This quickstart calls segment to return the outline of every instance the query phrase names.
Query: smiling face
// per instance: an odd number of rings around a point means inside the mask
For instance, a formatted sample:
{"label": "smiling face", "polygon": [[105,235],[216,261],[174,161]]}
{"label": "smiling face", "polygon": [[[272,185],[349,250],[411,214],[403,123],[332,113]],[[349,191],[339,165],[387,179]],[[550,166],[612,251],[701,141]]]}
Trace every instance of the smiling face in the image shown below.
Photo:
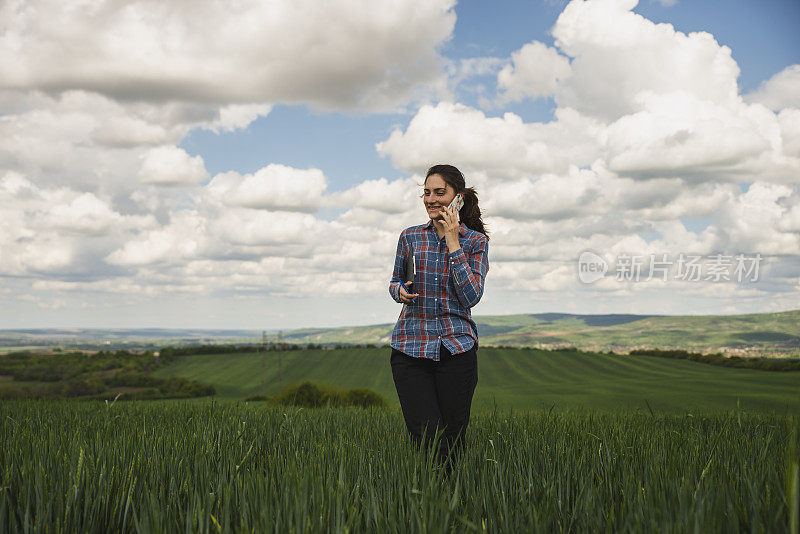
{"label": "smiling face", "polygon": [[436,220],[443,220],[442,212],[444,207],[449,205],[455,197],[456,193],[452,186],[446,183],[440,174],[431,174],[425,181],[423,197],[423,201],[430,218]]}

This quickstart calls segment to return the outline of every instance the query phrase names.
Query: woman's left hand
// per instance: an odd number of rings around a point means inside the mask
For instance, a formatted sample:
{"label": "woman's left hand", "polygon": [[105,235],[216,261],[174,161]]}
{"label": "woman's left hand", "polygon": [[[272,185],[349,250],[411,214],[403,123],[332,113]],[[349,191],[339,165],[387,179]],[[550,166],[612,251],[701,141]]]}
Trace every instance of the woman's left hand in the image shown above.
{"label": "woman's left hand", "polygon": [[442,210],[444,233],[449,252],[453,252],[460,249],[459,239],[460,220],[459,222],[458,214],[454,209],[444,206]]}

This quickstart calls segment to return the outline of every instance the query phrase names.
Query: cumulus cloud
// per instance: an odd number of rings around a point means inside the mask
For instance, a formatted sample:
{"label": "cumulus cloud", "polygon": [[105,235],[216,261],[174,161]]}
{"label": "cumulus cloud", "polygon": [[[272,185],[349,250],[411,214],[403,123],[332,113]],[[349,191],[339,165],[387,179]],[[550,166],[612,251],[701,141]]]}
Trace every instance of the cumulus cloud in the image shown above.
{"label": "cumulus cloud", "polygon": [[541,219],[561,220],[581,216],[585,216],[597,209],[595,202],[605,200],[601,190],[601,180],[595,172],[588,170],[581,170],[573,166],[566,175],[546,174],[537,179],[527,178],[501,183],[491,189],[491,195],[487,200],[483,209],[488,213],[500,215],[505,218],[522,220]]}
{"label": "cumulus cloud", "polygon": [[385,177],[375,180],[366,180],[345,191],[331,194],[327,201],[329,205],[340,207],[357,207],[364,208],[385,214],[397,214],[405,212],[416,202],[421,202],[418,196],[422,191],[421,185],[425,179],[421,176],[414,176],[407,179],[400,179],[389,182]]}
{"label": "cumulus cloud", "polygon": [[511,54],[511,63],[504,66],[497,76],[497,85],[500,92],[499,103],[517,102],[525,97],[537,98],[551,96],[558,87],[558,82],[567,78],[571,72],[569,61],[566,57],[560,55],[556,49],[549,47],[538,41],[534,41],[525,45]]}
{"label": "cumulus cloud", "polygon": [[210,195],[226,205],[263,209],[294,211],[316,212],[322,204],[322,196],[327,186],[327,180],[320,169],[302,170],[279,164],[270,164],[251,174],[241,175],[235,172],[222,173],[215,176],[206,189]]}
{"label": "cumulus cloud", "polygon": [[187,185],[194,184],[208,179],[209,175],[205,168],[202,156],[191,156],[183,149],[173,146],[162,146],[151,149],[142,156],[142,162],[138,176],[141,183],[163,185]]}
{"label": "cumulus cloud", "polygon": [[83,193],[78,195],[68,203],[53,205],[46,215],[46,225],[63,230],[81,233],[102,234],[108,231],[112,225],[120,223],[122,216],[111,209],[110,205],[91,193]]}
{"label": "cumulus cloud", "polygon": [[163,227],[144,232],[126,243],[120,248],[109,253],[105,259],[111,264],[127,266],[134,266],[165,262],[179,262],[186,258],[194,257],[200,250],[205,229],[206,221],[195,212],[191,210],[174,214],[169,224]]}
{"label": "cumulus cloud", "polygon": [[[736,78],[740,72],[727,47],[719,45],[710,33],[683,34],[668,24],[657,24],[631,11],[636,0],[574,0],[565,8],[553,29],[556,49],[534,42],[513,53],[508,64],[498,75],[498,101],[510,101],[553,93],[557,106],[553,122],[525,123],[516,115],[508,113],[492,118],[469,106],[445,102],[421,108],[404,130],[398,129],[376,147],[397,167],[419,173],[429,161],[447,159],[474,171],[482,169],[494,177],[515,179],[548,173],[564,174],[570,165],[585,167],[599,160],[612,171],[639,179],[675,178],[698,183],[708,179],[734,182],[751,181],[754,177],[778,183],[792,183],[800,172],[795,114],[789,107],[777,115],[758,103],[746,103],[738,93]],[[789,87],[791,68],[768,87]]]}
{"label": "cumulus cloud", "polygon": [[326,109],[377,109],[403,104],[416,87],[439,78],[443,64],[435,48],[451,36],[455,21],[452,0],[405,0],[392,3],[352,1],[322,3],[311,0],[283,0],[267,3],[249,0],[230,5],[204,0],[191,3],[191,8],[180,2],[163,2],[107,0],[102,2],[39,0],[4,2],[0,8],[0,19],[4,21],[0,38],[0,79],[4,88],[56,91],[79,89],[102,93],[117,99],[159,101],[176,100],[215,103],[307,102]]}
{"label": "cumulus cloud", "polygon": [[606,131],[608,163],[612,170],[629,174],[648,176],[682,176],[688,179],[713,173],[719,179],[742,180],[741,175],[735,171],[742,163],[772,149],[770,128],[775,129],[775,117],[741,106],[727,107],[700,100],[688,92],[670,92],[660,94],[648,93],[640,95],[641,111],[624,116],[608,126]]}
{"label": "cumulus cloud", "polygon": [[716,218],[716,231],[721,245],[733,250],[752,250],[771,255],[800,255],[800,233],[784,230],[781,225],[781,220],[790,210],[783,205],[786,201],[798,202],[798,190],[782,185],[757,182],[750,185],[748,191],[722,207]]}
{"label": "cumulus cloud", "polygon": [[[0,6],[0,99],[0,273],[16,284],[9,294],[25,294],[30,289],[51,294],[31,297],[33,303],[72,302],[63,293],[158,297],[168,294],[278,296],[384,295],[399,230],[428,220],[418,196],[424,171],[434,162],[451,161],[465,171],[468,185],[477,187],[491,239],[492,290],[534,291],[523,298],[546,300],[548,291],[572,297],[577,287],[574,260],[586,248],[615,253],[753,251],[794,260],[800,234],[800,114],[793,93],[794,65],[745,98],[736,92],[737,66],[728,50],[704,32],[685,34],[632,13],[634,0],[573,0],[553,28],[555,48],[533,40],[506,58],[478,57],[443,62],[435,49],[453,32],[453,4],[402,0],[393,7],[342,2],[324,6],[305,1],[264,4],[249,1],[230,8],[199,2],[189,11],[164,2],[143,10],[144,3],[60,4],[9,2]],[[269,163],[252,173],[220,172],[210,178],[202,158],[178,146],[194,128],[222,134],[244,128],[282,102],[303,102],[326,109],[383,110],[406,103],[426,84],[456,95],[455,87],[476,77],[497,80],[494,105],[552,96],[558,105],[550,122],[527,122],[514,112],[495,116],[458,102],[435,100],[414,110],[376,149],[407,176],[393,180],[377,177],[331,193],[324,171]],[[798,274],[788,261],[771,276],[777,290],[796,291]],[[641,290],[604,280],[595,286],[600,293],[630,297]],[[708,228],[691,232],[684,218],[711,219]],[[744,193],[738,185],[753,182]]]}
{"label": "cumulus cloud", "polygon": [[699,99],[722,105],[733,105],[739,100],[737,81],[739,69],[728,47],[719,45],[712,35],[706,32],[693,32],[688,35],[675,30],[671,24],[657,24],[632,11],[638,0],[601,0],[593,1],[573,0],[561,13],[552,31],[557,49],[572,59],[572,74],[560,84],[556,92],[558,106],[572,107],[582,113],[608,120],[614,120],[641,109],[640,94],[645,92],[666,93],[676,91],[689,92]]}
{"label": "cumulus cloud", "polygon": [[[798,194],[798,110],[788,107],[792,69],[764,85],[757,95],[743,99],[737,88],[738,67],[727,49],[706,33],[683,34],[667,24],[656,24],[632,12],[635,1],[614,0],[572,1],[554,26],[555,49],[534,43],[515,52],[498,76],[498,102],[553,95],[557,105],[552,122],[526,122],[510,112],[496,118],[463,104],[445,102],[420,108],[405,128],[398,128],[376,148],[398,168],[420,173],[430,161],[454,161],[471,176],[481,176],[487,194],[482,197],[483,211],[493,233],[492,258],[501,263],[494,272],[501,285],[527,291],[566,290],[576,285],[561,263],[575,257],[586,247],[610,253],[757,252],[768,255],[797,254],[800,237],[796,229]],[[771,282],[785,289],[797,269],[773,270]],[[710,219],[711,225],[699,232],[688,231],[682,219]],[[548,66],[526,78],[525,69],[538,63]],[[619,291],[619,285],[606,280],[604,290]],[[744,194],[738,184],[754,182]],[[562,73],[555,75],[552,65],[561,65]]]}
{"label": "cumulus cloud", "polygon": [[315,242],[325,224],[311,215],[298,213],[282,213],[259,210],[260,211],[236,210],[223,213],[216,223],[220,231],[220,237],[226,242],[239,245],[258,246],[274,246],[300,244],[307,242]]}
{"label": "cumulus cloud", "polygon": [[229,132],[245,128],[259,117],[268,115],[273,107],[268,104],[249,104],[239,105],[233,104],[221,108],[219,111],[219,119],[208,125],[202,126],[206,129],[212,130],[216,133],[223,132]]}
{"label": "cumulus cloud", "polygon": [[394,166],[410,172],[424,172],[431,161],[457,161],[466,169],[482,170],[490,174],[514,177],[532,173],[563,172],[572,164],[579,166],[589,164],[600,155],[597,136],[599,124],[591,118],[583,117],[569,109],[556,110],[557,120],[550,123],[524,123],[519,116],[509,112],[500,117],[487,117],[483,112],[462,104],[443,102],[435,106],[422,106],[404,131],[395,130],[388,139],[375,145],[380,154],[390,157]]}
{"label": "cumulus cloud", "polygon": [[67,277],[79,274],[85,277],[106,276],[111,270],[103,268],[102,259],[118,242],[128,236],[155,226],[157,220],[151,215],[133,215],[123,214],[114,209],[110,199],[99,197],[92,193],[78,191],[64,187],[40,187],[19,173],[9,171],[0,180],[0,206],[3,216],[0,220],[0,273],[5,275],[24,276],[36,273]]}
{"label": "cumulus cloud", "polygon": [[[27,95],[0,90],[0,101],[4,95],[5,114],[0,114],[0,169],[19,172],[40,186],[68,185],[92,193],[129,196],[131,187],[139,183],[138,173],[144,157],[151,149],[162,147],[162,155],[179,150],[175,147],[192,128],[211,127],[220,122],[220,109],[213,106],[173,102],[161,104],[137,103],[121,103],[99,94],[73,90],[52,97],[33,90]],[[240,118],[238,124],[243,124],[245,120]]]}
{"label": "cumulus cloud", "polygon": [[779,121],[782,145],[782,151],[785,156],[796,158],[800,157],[800,109],[789,108],[781,110],[777,117]]}
{"label": "cumulus cloud", "polygon": [[746,101],[760,103],[775,111],[779,111],[788,108],[800,109],[800,64],[795,64],[787,67],[767,80],[761,83],[757,91],[745,95]]}

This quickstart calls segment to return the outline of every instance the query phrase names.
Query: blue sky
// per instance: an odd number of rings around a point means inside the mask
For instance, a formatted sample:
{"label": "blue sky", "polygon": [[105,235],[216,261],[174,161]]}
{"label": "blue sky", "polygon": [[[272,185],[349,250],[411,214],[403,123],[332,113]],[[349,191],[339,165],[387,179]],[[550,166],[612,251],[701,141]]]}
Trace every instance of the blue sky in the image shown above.
{"label": "blue sky", "polygon": [[[543,312],[608,313],[659,313],[748,313],[800,308],[800,41],[800,3],[793,1],[656,0],[396,1],[393,5],[279,0],[280,11],[258,1],[243,1],[238,12],[201,0],[189,12],[178,2],[127,1],[125,13],[109,1],[102,10],[76,1],[52,5],[33,0],[22,10],[0,9],[0,320],[7,327],[129,327],[290,328],[393,322],[399,310],[386,291],[399,231],[427,219],[417,196],[421,170],[442,160],[456,164],[478,190],[491,239],[486,293],[474,314]],[[612,264],[621,253],[761,254],[765,259],[761,280],[751,283],[620,283],[611,276],[588,286],[577,279],[577,259],[582,250],[594,250]]]}

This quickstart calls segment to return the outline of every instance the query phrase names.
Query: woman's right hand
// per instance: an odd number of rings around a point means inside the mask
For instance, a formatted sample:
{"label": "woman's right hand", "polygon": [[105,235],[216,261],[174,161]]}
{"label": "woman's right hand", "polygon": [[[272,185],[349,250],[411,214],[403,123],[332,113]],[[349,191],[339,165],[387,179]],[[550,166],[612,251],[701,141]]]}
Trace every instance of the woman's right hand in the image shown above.
{"label": "woman's right hand", "polygon": [[[402,285],[399,288],[399,297],[403,303],[408,304],[412,304],[411,299],[416,299],[420,295],[417,293],[410,293],[406,292]],[[408,287],[412,284],[407,284]]]}

